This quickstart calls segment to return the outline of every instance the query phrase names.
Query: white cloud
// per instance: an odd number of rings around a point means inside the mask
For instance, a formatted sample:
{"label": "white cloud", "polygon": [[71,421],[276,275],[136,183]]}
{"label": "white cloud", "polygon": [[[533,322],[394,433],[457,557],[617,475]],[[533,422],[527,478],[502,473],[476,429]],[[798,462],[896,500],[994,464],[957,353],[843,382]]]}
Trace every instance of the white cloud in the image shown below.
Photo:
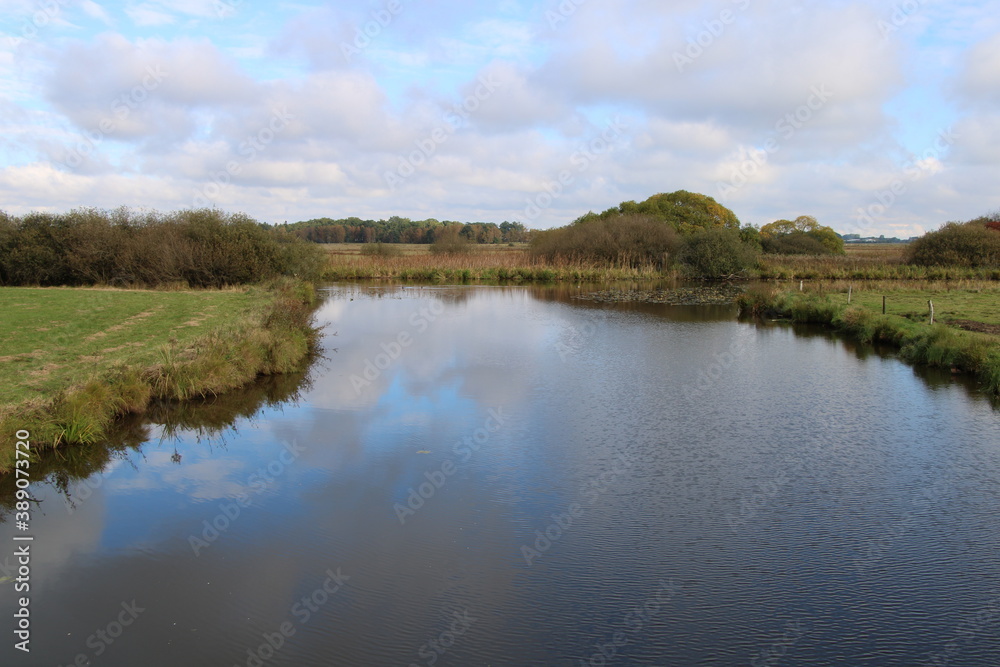
{"label": "white cloud", "polygon": [[83,12],[92,18],[99,20],[107,26],[111,26],[114,22],[106,10],[92,0],[81,0],[79,5]]}
{"label": "white cloud", "polygon": [[[38,39],[0,45],[0,133],[5,159],[0,165],[0,192],[10,211],[92,205],[184,206],[233,160],[240,167],[213,201],[265,219],[305,219],[327,215],[436,217],[440,219],[523,220],[528,204],[569,169],[573,177],[549,206],[526,222],[539,227],[565,223],[582,213],[681,188],[719,196],[718,184],[770,141],[779,147],[727,201],[742,219],[760,223],[808,212],[839,229],[916,159],[925,161],[905,193],[875,224],[887,230],[934,227],[944,219],[968,217],[999,206],[993,183],[999,135],[1000,3],[963,1],[940,7],[929,3],[885,39],[877,24],[893,14],[893,0],[864,3],[847,0],[808,6],[786,0],[761,0],[750,3],[654,2],[584,3],[551,28],[545,14],[559,3],[544,3],[526,11],[512,1],[500,9],[453,2],[410,3],[375,35],[363,52],[347,60],[342,51],[377,8],[311,2],[250,8],[243,2],[222,18],[213,3],[200,0],[134,0],[116,7],[88,2],[74,8],[80,26],[52,19]],[[617,115],[629,122],[611,149],[580,162],[581,150]],[[393,191],[384,179],[438,130],[448,132]],[[960,137],[949,149],[929,156],[914,150],[950,124]],[[679,68],[676,56],[700,38],[701,54]],[[9,35],[34,5],[19,0]],[[291,116],[277,132],[269,128],[276,112]],[[722,31],[714,23],[726,8],[734,13]],[[86,158],[70,166],[66,158],[83,146]],[[464,123],[448,123],[454,108],[463,109]],[[254,137],[267,140],[259,149],[245,150]],[[98,31],[118,17],[114,32]]]}
{"label": "white cloud", "polygon": [[174,15],[159,10],[148,4],[143,4],[135,6],[130,6],[125,9],[126,13],[136,26],[145,27],[161,26],[175,23],[176,19]]}

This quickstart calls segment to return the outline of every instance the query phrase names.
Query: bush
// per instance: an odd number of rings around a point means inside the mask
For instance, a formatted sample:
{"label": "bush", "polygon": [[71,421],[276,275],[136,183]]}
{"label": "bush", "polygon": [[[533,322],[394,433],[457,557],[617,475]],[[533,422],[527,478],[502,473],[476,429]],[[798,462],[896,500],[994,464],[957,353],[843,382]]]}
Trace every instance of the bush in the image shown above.
{"label": "bush", "polygon": [[762,238],[761,245],[764,252],[770,254],[799,255],[814,255],[835,254],[826,246],[807,232],[795,232],[788,234]]}
{"label": "bush", "polygon": [[531,245],[531,253],[550,262],[559,261],[599,263],[615,266],[637,267],[654,265],[662,269],[670,264],[680,245],[680,237],[673,227],[651,216],[634,214],[601,218],[593,217],[566,227],[536,233]]}
{"label": "bush", "polygon": [[747,271],[755,266],[759,255],[755,248],[741,240],[740,231],[735,229],[719,228],[712,228],[696,232],[685,239],[678,258],[690,275],[713,278],[732,276]]}
{"label": "bush", "polygon": [[377,242],[375,243],[367,243],[362,246],[361,250],[361,254],[366,256],[383,257],[398,257],[403,255],[402,251],[398,246]]}
{"label": "bush", "polygon": [[938,230],[927,234],[910,244],[907,254],[907,262],[914,264],[929,266],[1000,267],[1000,232],[987,226],[992,220],[981,218],[965,223],[948,222]]}
{"label": "bush", "polygon": [[168,215],[155,213],[137,214],[123,208],[112,212],[95,209],[78,209],[63,215],[32,213],[19,219],[0,215],[0,285],[90,285],[95,284],[159,286],[176,283],[202,287],[255,283],[286,275],[312,280],[318,277],[325,260],[321,249],[281,229],[270,228],[242,214],[229,214],[209,209],[184,211]]}
{"label": "bush", "polygon": [[803,215],[793,220],[778,220],[763,226],[760,230],[764,252],[776,254],[845,254],[844,240],[832,228],[820,225],[813,216]]}
{"label": "bush", "polygon": [[460,254],[470,251],[470,243],[469,239],[461,234],[463,225],[451,224],[436,230],[435,239],[429,249],[432,254]]}

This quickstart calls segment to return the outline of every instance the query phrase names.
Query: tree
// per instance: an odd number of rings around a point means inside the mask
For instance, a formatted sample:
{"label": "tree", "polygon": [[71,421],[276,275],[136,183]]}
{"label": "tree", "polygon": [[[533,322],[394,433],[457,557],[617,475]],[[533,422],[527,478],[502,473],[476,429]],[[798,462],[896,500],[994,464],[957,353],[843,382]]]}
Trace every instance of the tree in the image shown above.
{"label": "tree", "polygon": [[740,230],[722,227],[712,227],[699,230],[686,237],[678,258],[689,273],[695,276],[710,278],[726,277],[741,273],[751,268],[756,264],[758,252],[753,246],[742,239]]}
{"label": "tree", "polygon": [[670,193],[662,193],[654,195],[642,202],[626,201],[599,214],[588,213],[577,220],[575,224],[584,224],[596,220],[605,220],[624,215],[644,215],[665,222],[683,234],[690,234],[700,229],[717,228],[740,229],[740,221],[732,211],[709,196],[680,190]]}
{"label": "tree", "polygon": [[[760,234],[765,250],[769,252],[779,252],[792,253],[797,249],[807,254],[816,254],[821,253],[844,254],[844,241],[832,228],[820,225],[814,217],[806,215],[802,215],[791,221],[784,219],[775,221],[761,227]],[[819,246],[803,238],[803,235],[817,242]]]}
{"label": "tree", "polygon": [[993,267],[1000,266],[1000,232],[990,227],[991,220],[980,218],[964,223],[949,222],[936,231],[927,234],[910,244],[908,248],[907,259],[909,263],[925,265],[981,267]]}

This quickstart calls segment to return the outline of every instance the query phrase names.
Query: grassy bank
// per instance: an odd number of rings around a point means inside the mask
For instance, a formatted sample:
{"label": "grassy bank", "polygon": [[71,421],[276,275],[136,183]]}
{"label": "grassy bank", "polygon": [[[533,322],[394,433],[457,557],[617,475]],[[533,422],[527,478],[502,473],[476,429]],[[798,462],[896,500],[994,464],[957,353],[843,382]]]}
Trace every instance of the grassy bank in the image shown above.
{"label": "grassy bank", "polygon": [[153,399],[182,399],[212,395],[247,384],[261,374],[285,373],[296,369],[309,352],[317,334],[310,324],[313,290],[306,284],[283,280],[268,287],[197,291],[117,290],[81,288],[0,288],[0,309],[5,315],[0,326],[0,439],[0,471],[8,471],[12,465],[14,440],[10,435],[22,428],[31,431],[33,447],[41,448],[98,441],[118,416],[144,411]]}
{"label": "grassy bank", "polygon": [[[816,323],[832,327],[863,342],[887,343],[899,348],[901,357],[909,362],[947,368],[976,375],[988,393],[1000,398],[1000,335],[983,331],[995,331],[1000,322],[1000,286],[987,283],[973,286],[936,283],[854,286],[851,290],[851,303],[847,304],[848,288],[842,285],[820,285],[807,292],[787,291],[770,288],[753,288],[737,299],[744,315],[778,316],[805,323]],[[928,299],[935,302],[935,323],[930,325]],[[882,314],[882,296],[886,296],[886,314]],[[971,326],[979,331],[963,330]]]}

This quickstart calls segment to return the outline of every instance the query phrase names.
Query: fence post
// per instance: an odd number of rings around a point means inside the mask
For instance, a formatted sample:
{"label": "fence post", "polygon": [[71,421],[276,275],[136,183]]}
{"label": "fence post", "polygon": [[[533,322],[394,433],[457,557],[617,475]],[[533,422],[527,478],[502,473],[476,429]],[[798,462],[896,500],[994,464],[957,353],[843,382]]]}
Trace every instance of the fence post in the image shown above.
{"label": "fence post", "polygon": [[852,292],[853,286],[849,286],[849,290],[848,294],[847,303],[849,305],[851,304],[852,296]]}
{"label": "fence post", "polygon": [[929,299],[928,303],[930,311],[930,324],[933,325],[934,323],[934,309],[933,302]]}
{"label": "fence post", "polygon": [[886,314],[886,296],[882,296],[882,315]]}

